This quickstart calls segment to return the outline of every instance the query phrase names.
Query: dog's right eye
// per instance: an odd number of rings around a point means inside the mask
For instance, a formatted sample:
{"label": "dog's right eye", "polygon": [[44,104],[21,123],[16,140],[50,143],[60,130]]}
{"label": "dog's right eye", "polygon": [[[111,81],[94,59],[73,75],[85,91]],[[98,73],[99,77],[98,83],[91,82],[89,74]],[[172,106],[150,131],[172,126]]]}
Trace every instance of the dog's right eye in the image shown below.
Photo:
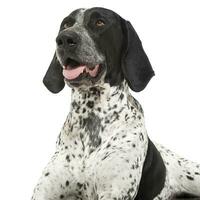
{"label": "dog's right eye", "polygon": [[71,18],[66,18],[66,20],[65,18],[61,24],[61,29],[68,29],[66,28],[72,27],[75,22],[75,20]]}
{"label": "dog's right eye", "polygon": [[63,27],[66,29],[72,26],[72,23],[68,22],[67,22],[65,23],[64,23]]}

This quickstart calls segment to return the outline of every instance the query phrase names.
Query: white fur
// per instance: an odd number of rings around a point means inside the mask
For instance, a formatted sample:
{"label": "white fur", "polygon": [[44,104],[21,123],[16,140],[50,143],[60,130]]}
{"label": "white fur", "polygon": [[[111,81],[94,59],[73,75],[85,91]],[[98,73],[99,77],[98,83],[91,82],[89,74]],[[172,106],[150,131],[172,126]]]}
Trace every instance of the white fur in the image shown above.
{"label": "white fur", "polygon": [[[57,141],[56,151],[46,168],[45,168],[37,186],[34,191],[32,200],[50,200],[78,198],[92,200],[96,198],[110,200],[115,198],[120,199],[125,196],[130,188],[133,188],[130,194],[133,199],[137,193],[137,189],[141,179],[142,168],[146,154],[148,141],[141,107],[135,99],[129,93],[127,84],[125,83],[120,87],[111,87],[105,83],[97,87],[98,94],[93,94],[89,88],[85,90],[78,88],[72,90],[72,101],[71,108]],[[200,179],[200,169],[198,165],[181,158],[158,144],[156,145],[164,160],[167,170],[165,186],[159,195],[155,200],[166,200],[170,199],[176,194],[182,192],[187,192],[200,195],[199,189]],[[186,177],[189,173],[194,180],[190,180]],[[101,138],[100,145],[94,142]],[[88,102],[94,102],[88,108]],[[123,93],[124,99],[119,98]],[[131,169],[132,164],[135,169]],[[82,124],[86,120],[85,125]],[[94,130],[92,125],[94,123]],[[141,134],[143,138],[141,141]],[[181,166],[177,163],[180,162]]]}

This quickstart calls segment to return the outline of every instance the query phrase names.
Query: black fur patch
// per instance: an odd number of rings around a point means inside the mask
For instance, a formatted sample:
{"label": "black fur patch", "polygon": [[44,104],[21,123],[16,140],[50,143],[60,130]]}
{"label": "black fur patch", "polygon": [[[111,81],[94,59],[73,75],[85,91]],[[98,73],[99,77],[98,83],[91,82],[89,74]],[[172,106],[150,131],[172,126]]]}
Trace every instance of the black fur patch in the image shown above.
{"label": "black fur patch", "polygon": [[200,197],[198,197],[192,194],[186,193],[182,193],[178,195],[173,199],[176,200],[176,199],[183,200],[189,199],[194,200],[200,200]]}
{"label": "black fur patch", "polygon": [[84,120],[84,125],[89,134],[89,139],[90,139],[89,143],[89,147],[97,148],[101,143],[101,136],[100,138],[99,133],[101,126],[101,119],[92,112],[90,113],[89,113],[87,118],[85,119]]}
{"label": "black fur patch", "polygon": [[164,186],[166,174],[166,169],[162,158],[160,154],[149,138],[148,149],[145,161],[143,167],[142,175],[140,183],[138,192],[136,197],[135,200],[152,200],[160,193]]}

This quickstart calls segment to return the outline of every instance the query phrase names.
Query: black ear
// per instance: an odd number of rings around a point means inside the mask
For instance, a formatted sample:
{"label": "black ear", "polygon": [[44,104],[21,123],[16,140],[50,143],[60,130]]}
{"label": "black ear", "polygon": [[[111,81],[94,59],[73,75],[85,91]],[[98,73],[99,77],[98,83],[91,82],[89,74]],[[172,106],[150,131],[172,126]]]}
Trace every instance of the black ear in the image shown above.
{"label": "black ear", "polygon": [[43,82],[47,89],[53,93],[57,93],[61,91],[64,87],[65,86],[63,74],[62,76],[62,68],[57,58],[55,53],[54,56],[48,69],[43,79]]}
{"label": "black ear", "polygon": [[124,76],[127,81],[129,85],[129,86],[133,91],[138,92],[142,91],[146,86],[154,74],[154,72],[147,56],[143,49],[142,44],[136,32],[130,22],[123,20],[123,26],[125,41],[125,50],[124,54],[122,58],[122,68],[124,75]]}

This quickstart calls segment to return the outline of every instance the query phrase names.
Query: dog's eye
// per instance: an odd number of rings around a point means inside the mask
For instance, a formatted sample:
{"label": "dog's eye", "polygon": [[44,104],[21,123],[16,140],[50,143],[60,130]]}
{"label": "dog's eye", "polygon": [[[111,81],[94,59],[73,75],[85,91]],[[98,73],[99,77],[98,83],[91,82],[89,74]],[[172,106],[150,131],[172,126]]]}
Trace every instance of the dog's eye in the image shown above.
{"label": "dog's eye", "polygon": [[64,19],[61,24],[60,28],[62,29],[66,29],[73,26],[75,22],[75,19],[71,17],[67,16],[69,17],[64,18]]}
{"label": "dog's eye", "polygon": [[105,25],[105,22],[103,20],[99,19],[98,19],[95,24],[96,26],[100,27]]}
{"label": "dog's eye", "polygon": [[63,26],[65,29],[66,29],[72,26],[72,23],[68,22],[65,22]]}

